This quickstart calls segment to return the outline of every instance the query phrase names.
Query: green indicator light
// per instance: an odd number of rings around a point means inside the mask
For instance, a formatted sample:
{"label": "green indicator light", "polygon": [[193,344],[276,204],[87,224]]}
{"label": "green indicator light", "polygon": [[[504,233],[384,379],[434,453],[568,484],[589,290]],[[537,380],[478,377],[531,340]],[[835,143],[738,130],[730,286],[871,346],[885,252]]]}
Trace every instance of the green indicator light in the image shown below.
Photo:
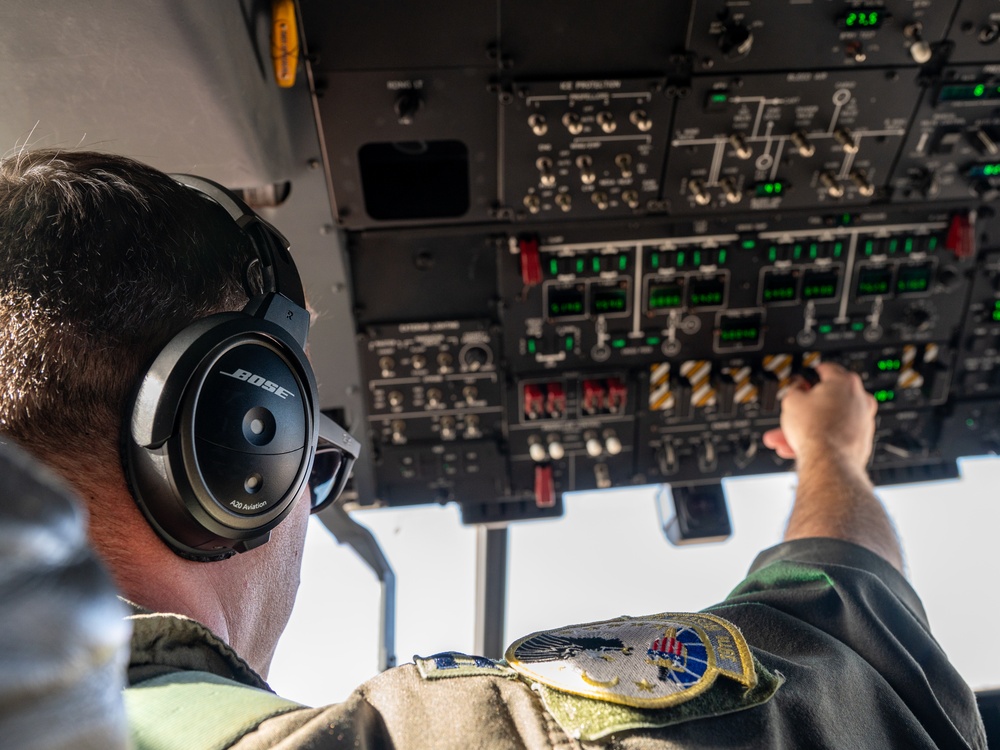
{"label": "green indicator light", "polygon": [[660,343],[660,338],[655,336],[650,336],[645,339],[645,343],[650,346],[658,346]]}
{"label": "green indicator light", "polygon": [[576,273],[583,273],[585,269],[585,260],[582,258],[578,258],[576,264]]}
{"label": "green indicator light", "polygon": [[595,290],[593,300],[592,298],[591,313],[596,314],[624,312],[627,307],[626,292],[623,290],[615,288]]}
{"label": "green indicator light", "polygon": [[614,338],[611,343],[612,348],[617,349],[621,349],[625,347],[626,343],[626,338]]}
{"label": "green indicator light", "polygon": [[719,264],[722,265],[726,263],[726,259],[727,253],[726,249],[720,249],[718,259]]}
{"label": "green indicator light", "polygon": [[883,294],[889,290],[887,284],[873,282],[871,283],[863,283],[859,285],[859,293],[870,295],[877,294]]}
{"label": "green indicator light", "polygon": [[861,322],[856,322],[851,325],[852,330],[858,332],[862,331],[865,327],[865,323]]}
{"label": "green indicator light", "polygon": [[653,269],[658,269],[660,262],[660,257],[659,253],[654,253],[651,257],[651,265]]}
{"label": "green indicator light", "polygon": [[844,213],[841,217],[841,225],[850,225],[852,222],[852,216],[848,213]]}
{"label": "green indicator light", "polygon": [[995,300],[994,305],[991,316],[993,321],[1000,321],[1000,300]]}
{"label": "green indicator light", "polygon": [[776,286],[772,288],[765,288],[763,296],[765,302],[794,300],[795,296],[795,288],[792,284],[791,286]]}
{"label": "green indicator light", "polygon": [[870,296],[883,295],[889,293],[892,274],[892,269],[884,267],[873,267],[869,268],[864,268],[859,272],[858,281],[856,289],[858,294]]}
{"label": "green indicator light", "polygon": [[815,243],[811,243],[809,251],[809,255],[810,259],[816,259],[818,255],[818,245]]}
{"label": "green indicator light", "polygon": [[755,248],[755,241],[751,239],[752,240],[744,240],[742,243],[742,248],[744,249],[751,250]]}
{"label": "green indicator light", "polygon": [[777,197],[782,195],[786,187],[783,182],[779,181],[759,182],[755,187],[755,195],[758,197]]}
{"label": "green indicator light", "polygon": [[727,102],[728,98],[727,94],[723,93],[713,93],[710,97],[711,103],[718,104],[723,104]]}
{"label": "green indicator light", "polygon": [[842,254],[843,250],[843,242],[835,242],[834,249],[833,253],[835,258],[840,258]]}
{"label": "green indicator light", "polygon": [[865,244],[865,254],[869,256],[873,254],[874,248],[874,240],[867,240]]}
{"label": "green indicator light", "polygon": [[928,241],[928,251],[935,252],[938,242],[938,238],[935,236],[931,236]]}
{"label": "green indicator light", "polygon": [[558,274],[558,262],[555,258],[550,261],[550,274],[554,276]]}
{"label": "green indicator light", "polygon": [[803,297],[806,299],[821,299],[835,296],[835,285],[828,283],[826,284],[812,284],[803,286]]}
{"label": "green indicator light", "polygon": [[723,279],[717,277],[694,280],[692,280],[689,289],[689,301],[692,306],[718,306],[723,304],[725,292],[725,283]]}
{"label": "green indicator light", "polygon": [[913,249],[913,245],[914,241],[912,237],[910,237],[905,240],[904,247],[904,253],[911,253]]}
{"label": "green indicator light", "polygon": [[705,293],[692,293],[691,298],[691,302],[693,306],[698,306],[719,305],[722,301],[722,297],[721,293],[715,292],[707,292]]}
{"label": "green indicator light", "polygon": [[938,98],[943,101],[954,101],[987,100],[1000,98],[1000,87],[996,87],[991,84],[989,88],[984,83],[973,84],[955,84],[943,86],[940,90]]}
{"label": "green indicator light", "polygon": [[926,292],[930,287],[932,268],[930,265],[924,264],[923,265],[911,266],[904,265],[899,267],[896,283],[896,291],[901,294]]}
{"label": "green indicator light", "polygon": [[818,326],[819,333],[824,334],[828,334],[832,332],[833,326],[829,324],[825,324]]}
{"label": "green indicator light", "polygon": [[584,296],[582,290],[571,288],[566,288],[562,289],[553,289],[549,291],[548,305],[548,309],[550,317],[559,317],[580,315],[584,313]]}
{"label": "green indicator light", "polygon": [[797,261],[801,258],[802,250],[802,246],[799,244],[795,244],[793,252],[793,259]]}
{"label": "green indicator light", "polygon": [[877,402],[882,403],[889,402],[895,399],[895,394],[893,390],[884,389],[877,391],[873,394]]}
{"label": "green indicator light", "polygon": [[675,286],[667,286],[665,287],[652,287],[650,290],[648,306],[650,310],[657,310],[675,308],[680,307],[682,303],[680,287]]}
{"label": "green indicator light", "polygon": [[768,257],[770,262],[776,262],[777,256],[777,248],[772,245],[769,249]]}
{"label": "green indicator light", "polygon": [[601,263],[600,258],[595,256],[592,260],[592,266],[593,272],[597,273],[600,272]]}
{"label": "green indicator light", "polygon": [[975,165],[969,168],[968,173],[970,177],[983,177],[992,178],[1000,176],[1000,163],[990,163],[984,164]]}
{"label": "green indicator light", "polygon": [[968,429],[975,429],[977,424],[975,419],[970,417],[965,420],[965,423]]}
{"label": "green indicator light", "polygon": [[573,336],[567,336],[565,339],[564,344],[566,351],[571,351],[574,349],[575,341]]}
{"label": "green indicator light", "polygon": [[724,342],[734,342],[757,341],[760,336],[760,332],[758,328],[752,327],[740,328],[728,329],[720,331],[720,340]]}
{"label": "green indicator light", "polygon": [[619,256],[619,270],[624,271],[627,269],[628,261],[628,256],[624,254]]}
{"label": "green indicator light", "polygon": [[896,358],[889,358],[887,359],[882,359],[877,361],[876,366],[881,372],[895,372],[901,370],[901,360]]}
{"label": "green indicator light", "polygon": [[894,254],[897,250],[898,242],[897,238],[891,238],[889,244],[889,252]]}
{"label": "green indicator light", "polygon": [[701,266],[701,252],[697,250],[693,254],[693,261],[695,266]]}
{"label": "green indicator light", "polygon": [[685,262],[685,254],[682,250],[676,253],[676,265],[679,267],[683,266]]}
{"label": "green indicator light", "polygon": [[537,350],[537,343],[535,339],[529,338],[527,341],[527,350],[529,354],[535,354]]}
{"label": "green indicator light", "polygon": [[844,27],[848,29],[877,29],[883,24],[884,16],[881,11],[875,10],[868,11],[863,10],[847,13],[843,18],[842,22]]}

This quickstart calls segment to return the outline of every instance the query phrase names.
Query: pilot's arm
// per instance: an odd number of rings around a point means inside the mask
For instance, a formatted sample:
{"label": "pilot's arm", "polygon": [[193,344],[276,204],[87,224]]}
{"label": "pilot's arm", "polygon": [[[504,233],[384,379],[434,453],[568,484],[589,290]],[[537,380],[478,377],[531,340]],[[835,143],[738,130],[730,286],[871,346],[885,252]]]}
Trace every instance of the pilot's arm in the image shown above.
{"label": "pilot's arm", "polygon": [[811,387],[804,381],[797,382],[783,399],[780,427],[764,434],[764,443],[782,457],[795,459],[799,480],[795,503],[785,535],[785,541],[814,537],[830,537],[855,543],[878,554],[902,572],[903,566],[899,542],[888,516],[874,493],[866,468],[874,439],[876,402],[864,389],[858,376],[835,364],[825,363],[816,368],[821,381]]}

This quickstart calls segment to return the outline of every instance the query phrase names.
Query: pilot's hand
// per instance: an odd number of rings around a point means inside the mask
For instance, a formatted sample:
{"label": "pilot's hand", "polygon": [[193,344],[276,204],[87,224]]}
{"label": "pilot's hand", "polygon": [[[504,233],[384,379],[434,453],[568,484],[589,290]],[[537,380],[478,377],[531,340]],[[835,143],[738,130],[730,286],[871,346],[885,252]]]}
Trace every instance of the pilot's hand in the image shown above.
{"label": "pilot's hand", "polygon": [[763,443],[783,458],[797,460],[800,466],[817,458],[828,458],[846,466],[864,470],[871,453],[874,437],[877,404],[874,398],[864,390],[860,376],[832,363],[822,363],[816,369],[820,381],[811,387],[805,379],[798,379],[784,396],[781,407],[780,427],[763,434]]}

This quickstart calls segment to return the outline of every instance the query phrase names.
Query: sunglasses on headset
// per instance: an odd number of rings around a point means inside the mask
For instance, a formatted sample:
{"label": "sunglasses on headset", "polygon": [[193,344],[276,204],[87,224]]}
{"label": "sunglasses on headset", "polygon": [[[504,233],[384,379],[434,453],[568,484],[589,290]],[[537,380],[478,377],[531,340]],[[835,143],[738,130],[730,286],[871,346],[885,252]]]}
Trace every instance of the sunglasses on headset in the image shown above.
{"label": "sunglasses on headset", "polygon": [[354,465],[360,453],[360,444],[343,428],[324,414],[319,413],[319,439],[309,479],[309,485],[312,497],[311,506],[311,513],[315,513],[329,506],[339,498],[347,483]]}

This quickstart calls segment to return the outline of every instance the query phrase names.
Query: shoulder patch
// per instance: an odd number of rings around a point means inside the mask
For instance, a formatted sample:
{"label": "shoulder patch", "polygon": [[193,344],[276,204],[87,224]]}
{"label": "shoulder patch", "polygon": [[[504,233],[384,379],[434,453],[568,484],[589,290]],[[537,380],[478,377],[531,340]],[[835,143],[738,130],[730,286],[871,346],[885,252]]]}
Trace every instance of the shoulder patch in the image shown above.
{"label": "shoulder patch", "polygon": [[508,664],[522,676],[559,692],[637,708],[665,708],[686,702],[704,693],[722,676],[749,689],[757,685],[757,676],[752,656],[744,638],[736,626],[716,615],[703,614],[666,614],[636,618],[624,618],[536,633],[516,641],[507,650],[505,657]]}
{"label": "shoulder patch", "polygon": [[414,662],[422,678],[428,680],[474,676],[491,676],[512,679],[517,678],[517,673],[509,667],[503,664],[484,657],[476,656],[470,656],[456,652],[446,652],[427,657],[414,656]]}

